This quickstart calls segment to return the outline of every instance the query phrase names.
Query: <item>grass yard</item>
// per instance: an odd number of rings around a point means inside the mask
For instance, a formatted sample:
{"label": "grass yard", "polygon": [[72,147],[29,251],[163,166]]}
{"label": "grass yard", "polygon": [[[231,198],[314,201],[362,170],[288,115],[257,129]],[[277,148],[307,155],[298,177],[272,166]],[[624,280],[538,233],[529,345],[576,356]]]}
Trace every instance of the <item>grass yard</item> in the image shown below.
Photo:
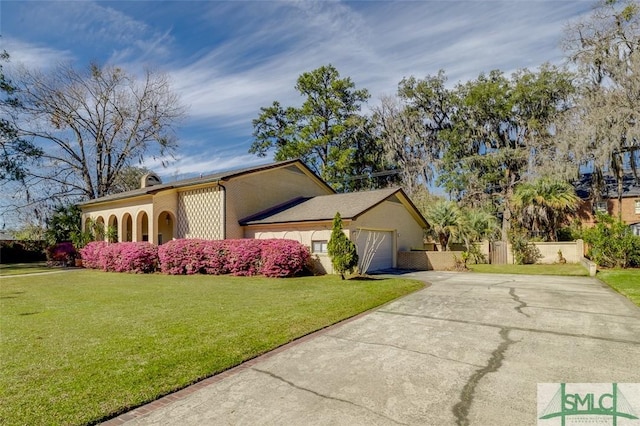
{"label": "grass yard", "polygon": [[640,305],[640,270],[636,269],[612,269],[610,270],[602,270],[597,273],[597,278],[604,282],[614,289],[628,298],[639,307]]}
{"label": "grass yard", "polygon": [[147,402],[229,368],[299,337],[382,304],[423,287],[421,282],[397,279],[343,281],[334,276],[285,279],[197,276],[140,275],[107,273],[87,270],[48,275],[4,278],[0,282],[0,425],[71,424],[93,423]]}
{"label": "grass yard", "polygon": [[28,274],[42,272],[50,272],[58,269],[46,267],[46,262],[35,262],[33,263],[5,264],[0,264],[0,276],[4,276]]}
{"label": "grass yard", "polygon": [[471,264],[467,266],[474,272],[483,273],[508,274],[546,275],[582,276],[588,276],[588,270],[580,264],[551,264],[515,265]]}

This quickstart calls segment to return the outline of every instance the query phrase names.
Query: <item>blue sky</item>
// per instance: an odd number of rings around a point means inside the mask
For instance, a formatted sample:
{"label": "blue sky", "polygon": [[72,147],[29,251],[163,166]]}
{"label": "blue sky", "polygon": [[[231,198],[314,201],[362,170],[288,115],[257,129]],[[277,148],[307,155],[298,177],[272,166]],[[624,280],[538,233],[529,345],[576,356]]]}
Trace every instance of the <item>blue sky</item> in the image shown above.
{"label": "blue sky", "polygon": [[511,72],[524,67],[535,68],[544,62],[562,63],[563,55],[559,45],[565,24],[589,13],[594,5],[593,1],[534,1],[530,0],[490,1],[286,1],[127,1],[105,2],[81,1],[20,1],[2,0],[0,7],[0,44],[11,54],[12,66],[22,62],[29,67],[47,68],[61,61],[70,61],[82,67],[92,61],[118,65],[135,74],[147,66],[168,73],[175,89],[188,109],[188,116],[179,130],[178,158],[163,170],[157,162],[149,161],[146,165],[168,180],[180,177],[267,162],[270,158],[259,158],[247,153],[252,141],[252,119],[256,118],[260,108],[278,100],[285,105],[297,105],[301,102],[293,88],[300,73],[331,63],[345,76],[350,76],[358,88],[367,88],[373,95],[368,105],[375,106],[381,96],[395,93],[399,81],[410,74],[420,78],[444,68],[451,84],[476,77],[480,72],[495,69]]}

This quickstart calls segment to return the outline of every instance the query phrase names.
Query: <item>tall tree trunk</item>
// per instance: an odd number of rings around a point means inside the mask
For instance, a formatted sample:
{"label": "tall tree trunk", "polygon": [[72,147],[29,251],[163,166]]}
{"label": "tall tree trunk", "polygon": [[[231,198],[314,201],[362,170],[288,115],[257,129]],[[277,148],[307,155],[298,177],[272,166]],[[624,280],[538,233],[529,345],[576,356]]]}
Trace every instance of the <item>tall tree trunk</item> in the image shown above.
{"label": "tall tree trunk", "polygon": [[621,164],[618,168],[617,173],[617,184],[618,206],[618,219],[622,221],[622,205],[623,187],[624,171],[622,166]]}

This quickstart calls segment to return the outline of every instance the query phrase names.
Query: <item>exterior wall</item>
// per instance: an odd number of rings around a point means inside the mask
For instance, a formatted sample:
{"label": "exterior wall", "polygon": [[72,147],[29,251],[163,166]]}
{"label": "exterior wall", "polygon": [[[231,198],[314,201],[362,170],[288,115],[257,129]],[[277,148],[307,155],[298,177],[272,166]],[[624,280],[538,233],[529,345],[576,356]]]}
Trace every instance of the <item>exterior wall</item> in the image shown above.
{"label": "exterior wall", "polygon": [[330,190],[302,172],[295,165],[286,168],[274,169],[235,178],[224,185],[226,193],[226,239],[244,238],[244,229],[238,224],[239,220],[272,207],[286,202],[300,196],[308,197],[331,194]]}
{"label": "exterior wall", "polygon": [[[393,231],[395,235],[394,254],[399,250],[409,250],[417,247],[422,248],[423,230],[402,204],[393,202],[384,202],[377,206],[354,221],[343,219],[343,228],[346,235],[355,243],[359,229],[374,229],[384,231]],[[304,224],[282,224],[251,226],[246,227],[241,237],[262,239],[277,238],[286,238],[298,241],[312,249],[312,241],[328,241],[331,235],[332,225],[331,221]],[[312,253],[318,272],[334,273],[330,258],[327,254]],[[393,266],[397,265],[397,255],[394,255]]]}
{"label": "exterior wall", "polygon": [[188,190],[178,192],[177,199],[177,238],[198,238],[214,240],[224,239],[224,193],[218,185]]}
{"label": "exterior wall", "polygon": [[394,255],[393,265],[397,266],[397,256],[394,254],[400,251],[408,251],[412,249],[423,249],[424,232],[422,228],[415,220],[403,204],[389,201],[385,201],[351,222],[348,228],[353,235],[357,236],[358,229],[375,229],[383,231],[394,231],[396,241],[393,249]]}
{"label": "exterior wall", "polygon": [[[640,200],[640,197],[628,197],[622,199],[622,220],[628,224],[632,224],[640,222],[640,214],[635,214],[635,204],[636,200]],[[618,214],[618,208],[619,204],[617,199],[608,200],[608,206],[610,206],[610,214],[616,218]]]}
{"label": "exterior wall", "polygon": [[[151,195],[141,199],[116,201],[105,205],[91,206],[83,207],[82,222],[83,229],[85,228],[87,219],[90,218],[97,221],[101,217],[106,227],[110,216],[115,215],[118,225],[118,241],[126,241],[126,215],[129,214],[132,218],[132,225],[131,236],[133,241],[139,241],[138,234],[139,229],[136,219],[141,212],[145,212],[151,219],[153,211],[153,200]],[[153,235],[150,228],[148,231],[150,236]],[[151,223],[149,223],[149,228],[151,227]]]}
{"label": "exterior wall", "polygon": [[[320,223],[299,225],[278,225],[254,227],[245,227],[244,238],[267,239],[289,239],[297,241],[308,247],[311,253],[312,249],[312,241],[327,241],[331,238],[332,226],[332,222],[324,222]],[[314,262],[315,272],[319,274],[327,273],[332,274],[334,273],[330,257],[325,253],[312,253],[311,254]],[[348,229],[344,231],[349,236]]]}
{"label": "exterior wall", "polygon": [[[102,218],[106,226],[110,224],[109,219],[113,217],[117,220],[118,236],[118,241],[126,241],[129,233],[132,241],[142,241],[145,234],[149,242],[158,244],[158,234],[162,234],[163,243],[169,240],[176,235],[175,225],[176,221],[177,200],[176,191],[164,191],[160,193],[130,200],[119,200],[101,205],[83,207],[82,224],[84,230],[87,218],[97,219]],[[141,212],[146,212],[148,220],[147,229],[141,230],[141,224],[137,220]],[[131,215],[132,230],[127,229],[126,215]],[[166,223],[166,214],[170,214],[170,222]]]}
{"label": "exterior wall", "polygon": [[562,254],[567,263],[579,263],[583,255],[583,244],[581,239],[575,242],[537,242],[533,244],[539,249],[542,256],[544,256],[536,263],[549,264],[557,263],[559,258],[558,255],[558,251],[562,251]]}
{"label": "exterior wall", "polygon": [[[153,213],[150,217],[149,229],[149,241],[155,244],[159,243],[159,234],[161,234],[163,243],[171,240],[176,234],[176,219],[177,207],[177,193],[174,189],[170,191],[164,191],[153,196]],[[168,225],[166,222],[166,217],[167,213],[171,216]]]}
{"label": "exterior wall", "polygon": [[[562,254],[566,261],[566,263],[580,263],[583,257],[585,248],[583,240],[580,239],[572,242],[533,242],[532,244],[536,246],[543,257],[536,262],[539,264],[551,264],[558,263],[559,258],[558,251],[562,251]],[[506,264],[514,264],[515,260],[513,255],[512,246],[510,243],[506,242],[507,248],[507,255]]]}
{"label": "exterior wall", "polygon": [[[636,214],[635,209],[635,204],[636,200],[640,201],[640,197],[626,197],[622,199],[622,221],[628,224],[640,223],[640,213]],[[577,215],[580,219],[584,226],[590,227],[595,225],[595,216],[593,212],[593,206],[591,200],[583,200],[579,207]],[[617,198],[614,199],[602,200],[607,202],[607,213],[614,217],[618,217],[618,208],[619,204]]]}
{"label": "exterior wall", "polygon": [[398,251],[398,268],[402,269],[421,270],[433,270],[442,271],[455,269],[456,258],[462,259],[462,252],[458,251],[450,251],[442,252],[417,250],[419,251]]}

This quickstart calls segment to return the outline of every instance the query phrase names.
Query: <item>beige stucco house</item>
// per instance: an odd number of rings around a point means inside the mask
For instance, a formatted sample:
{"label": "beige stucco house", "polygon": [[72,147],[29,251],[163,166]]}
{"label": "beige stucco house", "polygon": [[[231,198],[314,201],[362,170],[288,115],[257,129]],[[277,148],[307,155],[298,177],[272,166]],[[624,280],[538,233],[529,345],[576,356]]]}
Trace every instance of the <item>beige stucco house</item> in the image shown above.
{"label": "beige stucco house", "polygon": [[422,247],[423,231],[428,225],[425,220],[402,190],[398,188],[343,194],[337,194],[299,160],[291,160],[162,184],[154,175],[144,178],[141,188],[80,203],[84,227],[89,219],[117,230],[117,241],[147,241],[158,244],[177,238],[230,239],[239,238],[286,238],[296,240],[308,246],[321,269],[332,272],[326,248],[331,232],[333,216],[340,211],[346,235],[357,244],[361,262],[369,264],[368,271],[396,266],[396,251]]}

